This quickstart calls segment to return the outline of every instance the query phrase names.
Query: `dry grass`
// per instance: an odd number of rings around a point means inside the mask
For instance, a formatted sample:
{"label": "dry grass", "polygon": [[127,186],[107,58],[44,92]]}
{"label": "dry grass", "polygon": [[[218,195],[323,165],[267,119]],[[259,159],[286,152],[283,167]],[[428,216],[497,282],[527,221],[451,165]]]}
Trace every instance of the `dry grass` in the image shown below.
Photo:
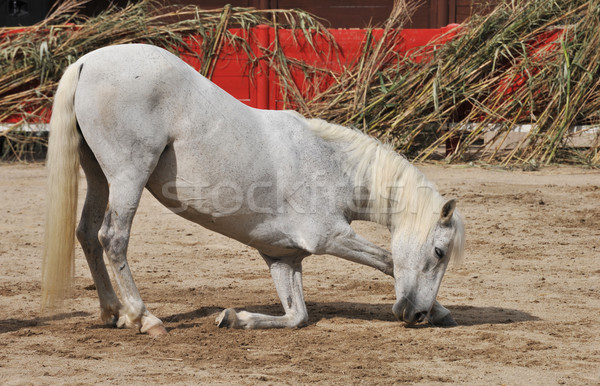
{"label": "dry grass", "polygon": [[[317,19],[300,10],[259,11],[252,9],[227,7],[214,10],[202,10],[192,7],[163,6],[151,0],[131,4],[122,9],[112,6],[96,17],[90,18],[79,15],[78,11],[86,0],[69,0],[60,4],[47,19],[19,33],[11,33],[9,29],[0,29],[0,122],[5,122],[11,118],[17,118],[21,122],[0,133],[0,139],[4,140],[6,153],[19,159],[32,142],[45,142],[44,137],[28,133],[22,129],[29,124],[47,121],[53,95],[63,70],[70,64],[86,53],[106,45],[133,43],[147,43],[164,47],[178,54],[196,56],[200,64],[200,72],[208,78],[213,74],[219,52],[225,44],[232,44],[247,53],[249,61],[255,65],[259,59],[266,59],[275,66],[282,61],[281,51],[275,50],[261,53],[260,58],[255,55],[247,40],[230,32],[229,27],[247,29],[262,24],[283,28],[302,28],[308,35],[320,34],[329,39],[329,33]],[[299,92],[295,90],[294,95],[299,96]],[[194,50],[199,44],[201,49]]]}
{"label": "dry grass", "polygon": [[[455,151],[446,158],[450,162],[476,158],[486,162],[537,164],[565,161],[598,166],[600,162],[600,140],[597,135],[592,148],[575,148],[569,145],[575,125],[599,125],[600,0],[535,0],[503,3],[487,16],[475,17],[461,25],[455,38],[449,43],[431,46],[401,57],[393,49],[398,42],[399,32],[414,10],[414,5],[398,0],[390,18],[383,26],[383,39],[377,40],[368,32],[361,57],[336,72],[305,64],[286,57],[278,39],[257,56],[246,40],[229,32],[228,27],[250,28],[259,24],[296,29],[312,45],[316,35],[330,43],[331,55],[339,52],[335,41],[317,19],[301,11],[262,11],[229,7],[205,12],[194,8],[168,8],[146,1],[121,9],[111,8],[97,17],[88,19],[77,15],[81,0],[73,0],[63,4],[45,21],[31,28],[29,33],[11,35],[0,42],[0,121],[16,115],[29,122],[43,119],[62,69],[84,53],[108,44],[145,42],[167,47],[176,52],[199,56],[202,73],[210,78],[223,43],[233,44],[246,53],[253,66],[263,59],[279,77],[284,102],[307,114],[354,126],[393,143],[399,150],[418,160],[432,159],[440,145],[451,139],[456,143]],[[513,150],[501,150],[501,145],[515,124],[531,124],[532,129]],[[292,80],[292,71],[302,71],[314,84],[307,94]],[[28,140],[17,127],[0,135],[9,138],[12,147]],[[188,44],[190,36],[201,36],[199,53],[194,53]],[[483,133],[494,129],[495,140],[480,146]],[[336,80],[325,90],[319,82],[326,78]],[[429,60],[417,61],[415,56],[424,56]]]}
{"label": "dry grass", "polygon": [[[503,3],[487,16],[474,18],[461,25],[457,37],[445,45],[425,48],[417,54],[430,56],[430,60],[417,63],[412,56],[404,58],[396,65],[389,65],[384,62],[366,78],[361,78],[360,99],[346,98],[350,106],[331,109],[330,101],[341,99],[333,92],[326,92],[316,104],[326,106],[318,112],[332,119],[357,125],[364,130],[392,141],[402,151],[419,160],[430,159],[439,146],[450,140],[459,141],[448,160],[464,160],[475,157],[487,162],[544,164],[556,161],[567,161],[598,166],[598,136],[590,149],[569,148],[569,140],[574,134],[572,128],[577,125],[598,125],[599,121],[600,11],[600,2],[596,0],[557,1],[531,0]],[[515,124],[530,124],[533,128],[511,152],[500,151],[502,142]],[[474,146],[493,127],[495,136],[494,146]],[[368,51],[366,61],[379,54],[375,51]],[[348,77],[361,73],[361,69],[353,69]]]}

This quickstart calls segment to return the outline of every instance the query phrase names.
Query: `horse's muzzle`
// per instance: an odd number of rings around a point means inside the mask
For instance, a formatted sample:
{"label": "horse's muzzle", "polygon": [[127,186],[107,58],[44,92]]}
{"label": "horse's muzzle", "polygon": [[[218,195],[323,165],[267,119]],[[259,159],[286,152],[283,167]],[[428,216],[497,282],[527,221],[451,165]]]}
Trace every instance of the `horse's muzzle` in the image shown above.
{"label": "horse's muzzle", "polygon": [[428,314],[428,311],[416,310],[412,303],[408,299],[404,298],[394,304],[392,310],[397,319],[406,323],[409,325],[422,322]]}

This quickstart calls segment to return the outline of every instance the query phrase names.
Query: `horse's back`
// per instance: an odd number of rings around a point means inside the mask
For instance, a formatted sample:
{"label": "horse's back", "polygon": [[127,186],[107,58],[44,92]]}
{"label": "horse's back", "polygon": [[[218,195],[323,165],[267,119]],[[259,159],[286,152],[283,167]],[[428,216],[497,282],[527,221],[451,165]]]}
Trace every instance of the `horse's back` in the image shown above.
{"label": "horse's back", "polygon": [[174,137],[178,128],[189,124],[194,111],[218,111],[233,105],[243,109],[242,104],[198,73],[179,58],[165,50],[154,46],[133,44],[106,47],[92,52],[82,57],[78,62],[82,64],[75,105],[76,113],[80,125],[94,125],[94,132],[102,130],[99,134],[112,135],[117,130],[124,132],[128,131],[143,136],[159,137],[163,135]]}
{"label": "horse's back", "polygon": [[75,64],[80,66],[80,75],[75,98],[75,109],[78,123],[84,138],[107,174],[123,172],[124,165],[134,165],[134,169],[152,171],[165,147],[175,141],[190,142],[193,138],[204,136],[215,122],[250,109],[205,78],[176,56],[163,49],[153,46],[138,44],[103,47],[84,56]]}
{"label": "horse's back", "polygon": [[[161,48],[140,44],[107,46],[83,56],[78,62],[82,65],[75,101],[76,115],[85,139],[89,142],[114,142],[117,147],[125,137],[135,137],[151,144],[162,144],[179,141],[181,148],[195,152],[206,152],[205,147],[228,158],[245,153],[238,151],[242,147],[252,148],[254,153],[269,153],[273,141],[278,150],[283,150],[280,146],[303,133],[304,120],[298,113],[276,111],[258,110],[245,105],[204,77],[176,56]],[[295,138],[301,142],[307,138]],[[272,156],[282,155],[279,151]]]}

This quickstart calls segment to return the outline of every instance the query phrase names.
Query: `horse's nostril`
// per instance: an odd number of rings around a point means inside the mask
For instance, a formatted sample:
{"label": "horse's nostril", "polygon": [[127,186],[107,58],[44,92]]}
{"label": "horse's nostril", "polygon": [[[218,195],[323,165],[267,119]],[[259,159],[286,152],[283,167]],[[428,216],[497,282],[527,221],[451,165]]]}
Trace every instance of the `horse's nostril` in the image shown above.
{"label": "horse's nostril", "polygon": [[415,315],[415,319],[417,323],[419,323],[423,321],[427,314],[427,312],[423,311],[421,312],[417,312]]}

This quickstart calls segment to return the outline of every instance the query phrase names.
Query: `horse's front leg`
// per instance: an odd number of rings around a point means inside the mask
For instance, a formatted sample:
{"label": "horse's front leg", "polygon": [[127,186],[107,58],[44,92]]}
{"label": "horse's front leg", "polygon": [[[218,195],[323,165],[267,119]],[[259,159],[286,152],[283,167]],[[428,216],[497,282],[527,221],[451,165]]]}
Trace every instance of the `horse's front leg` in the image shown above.
{"label": "horse's front leg", "polygon": [[99,233],[99,239],[105,251],[107,256],[122,297],[123,305],[119,312],[117,327],[125,327],[136,328],[141,332],[156,336],[167,333],[162,322],[147,310],[135,284],[127,262],[126,255],[133,218],[143,189],[143,185],[113,184],[110,188],[109,203],[102,226]]}
{"label": "horse's front leg", "polygon": [[427,317],[428,321],[434,326],[439,327],[453,327],[458,325],[451,315],[451,313],[448,309],[443,306],[436,300],[433,305]]}
{"label": "horse's front leg", "polygon": [[306,324],[308,320],[308,315],[303,295],[302,276],[302,268],[301,264],[304,257],[289,257],[281,259],[274,259],[261,254],[269,266],[272,277],[285,312],[284,316],[274,316],[244,311],[237,312],[232,309],[226,309],[219,315],[216,321],[219,327],[240,328],[252,329],[267,328],[299,327]]}
{"label": "horse's front leg", "polygon": [[373,244],[359,235],[355,233],[349,225],[344,225],[335,236],[331,238],[322,250],[318,251],[318,254],[330,254],[354,262],[375,268],[389,276],[393,276],[393,261],[390,252]]}
{"label": "horse's front leg", "polygon": [[[349,227],[339,232],[337,236],[331,239],[323,253],[331,254],[348,260],[375,268],[388,275],[393,277],[393,261],[389,252],[375,245],[358,235]],[[428,315],[428,319],[431,324],[438,327],[449,327],[458,325],[452,317],[449,310],[444,307],[436,300],[433,305]]]}

